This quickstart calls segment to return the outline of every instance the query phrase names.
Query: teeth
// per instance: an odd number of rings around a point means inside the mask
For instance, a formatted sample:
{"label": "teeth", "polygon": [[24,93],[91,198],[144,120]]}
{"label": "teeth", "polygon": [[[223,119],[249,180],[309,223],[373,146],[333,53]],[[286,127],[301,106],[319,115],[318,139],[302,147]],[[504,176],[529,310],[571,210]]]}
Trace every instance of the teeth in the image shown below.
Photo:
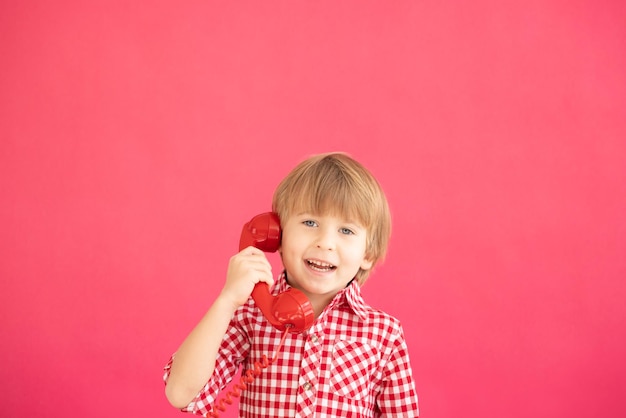
{"label": "teeth", "polygon": [[315,260],[307,260],[308,264],[312,267],[319,270],[329,270],[334,268],[335,267],[331,264]]}

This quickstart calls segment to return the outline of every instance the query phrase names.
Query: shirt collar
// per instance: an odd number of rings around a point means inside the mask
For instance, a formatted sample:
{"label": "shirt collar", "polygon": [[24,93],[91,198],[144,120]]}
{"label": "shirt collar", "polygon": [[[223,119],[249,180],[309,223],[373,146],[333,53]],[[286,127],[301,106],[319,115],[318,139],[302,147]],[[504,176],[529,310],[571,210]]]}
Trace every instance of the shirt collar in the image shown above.
{"label": "shirt collar", "polygon": [[[321,316],[323,316],[328,312],[342,305],[347,305],[362,321],[366,321],[368,318],[368,312],[367,307],[361,295],[360,286],[356,280],[352,280],[347,287],[339,291],[324,310]],[[286,274],[283,272],[280,276],[272,292],[274,295],[285,291],[291,287],[287,281]]]}

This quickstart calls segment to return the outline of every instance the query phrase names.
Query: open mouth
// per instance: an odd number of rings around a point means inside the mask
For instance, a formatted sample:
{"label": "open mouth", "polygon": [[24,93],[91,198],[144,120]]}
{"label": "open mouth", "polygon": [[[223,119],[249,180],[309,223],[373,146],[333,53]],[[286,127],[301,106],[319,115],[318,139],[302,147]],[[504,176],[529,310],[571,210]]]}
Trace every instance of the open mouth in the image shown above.
{"label": "open mouth", "polygon": [[336,269],[336,266],[335,266],[331,264],[316,260],[306,260],[307,265],[312,269],[316,271],[323,272],[327,272]]}

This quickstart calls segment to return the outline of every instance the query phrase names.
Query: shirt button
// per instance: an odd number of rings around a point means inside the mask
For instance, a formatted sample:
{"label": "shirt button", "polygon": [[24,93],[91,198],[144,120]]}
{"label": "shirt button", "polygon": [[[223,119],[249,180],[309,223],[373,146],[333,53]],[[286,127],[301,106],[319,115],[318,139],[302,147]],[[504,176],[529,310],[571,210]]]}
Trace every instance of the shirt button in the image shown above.
{"label": "shirt button", "polygon": [[311,390],[313,386],[310,382],[305,382],[302,387],[306,391]]}
{"label": "shirt button", "polygon": [[317,343],[318,342],[318,338],[315,334],[311,334],[310,336],[310,340],[314,343]]}

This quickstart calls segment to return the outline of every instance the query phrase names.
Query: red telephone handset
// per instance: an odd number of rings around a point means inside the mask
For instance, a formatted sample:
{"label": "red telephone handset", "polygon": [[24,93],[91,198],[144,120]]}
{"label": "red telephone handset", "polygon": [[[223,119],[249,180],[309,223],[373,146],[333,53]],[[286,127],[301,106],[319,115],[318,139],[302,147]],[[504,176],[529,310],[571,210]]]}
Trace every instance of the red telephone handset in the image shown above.
{"label": "red telephone handset", "polygon": [[[217,401],[208,412],[208,416],[218,418],[219,411],[224,412],[227,406],[233,404],[233,398],[240,396],[241,392],[266,368],[276,360],[286,338],[289,333],[301,333],[308,329],[314,321],[314,311],[309,301],[303,293],[296,289],[292,288],[275,296],[271,296],[267,283],[258,283],[253,290],[251,296],[263,314],[274,327],[283,332],[283,336],[277,348],[275,355],[270,361],[264,354],[261,361],[255,361],[253,368],[247,370],[242,373],[241,379],[225,397]],[[239,247],[240,251],[249,246],[253,246],[265,252],[274,252],[279,249],[281,239],[280,220],[276,214],[270,212],[255,216],[252,220],[245,224],[241,235]]]}
{"label": "red telephone handset", "polygon": [[[253,290],[251,296],[267,320],[276,328],[281,331],[287,330],[292,333],[301,333],[310,327],[314,320],[314,314],[312,306],[306,296],[299,290],[292,288],[275,296],[271,296],[267,283],[258,283]],[[253,246],[265,252],[276,252],[280,246],[281,234],[279,217],[274,213],[268,212],[256,216],[243,226],[239,247],[240,251],[249,246]]]}

